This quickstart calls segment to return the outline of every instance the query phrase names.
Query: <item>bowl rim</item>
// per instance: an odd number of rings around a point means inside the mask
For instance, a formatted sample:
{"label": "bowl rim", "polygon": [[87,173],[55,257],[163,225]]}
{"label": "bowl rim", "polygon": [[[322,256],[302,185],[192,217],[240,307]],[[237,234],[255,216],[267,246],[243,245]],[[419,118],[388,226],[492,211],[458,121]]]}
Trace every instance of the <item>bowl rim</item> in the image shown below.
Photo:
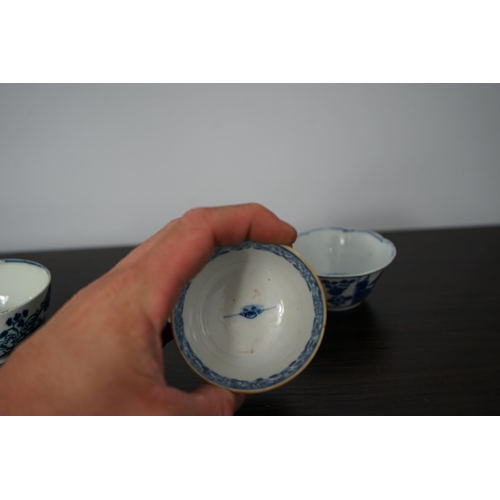
{"label": "bowl rim", "polygon": [[[328,312],[325,293],[320,278],[304,257],[290,246],[249,241],[248,240],[236,245],[229,247],[219,247],[215,249],[207,264],[216,258],[223,254],[216,252],[222,250],[234,251],[243,245],[249,245],[248,248],[255,248],[254,245],[268,247],[280,247],[292,254],[305,265],[316,283],[318,292],[321,298],[322,312],[322,317],[318,339],[314,348],[302,365],[294,371],[291,375],[276,383],[268,386],[249,389],[249,388],[230,387],[218,383],[198,371],[187,358],[178,338],[178,334],[176,326],[175,314],[178,314],[178,305],[183,304],[185,295],[192,281],[196,276],[187,284],[183,288],[172,313],[171,320],[173,338],[179,352],[189,368],[202,379],[208,383],[215,386],[221,387],[234,393],[252,394],[266,392],[277,388],[289,382],[302,373],[315,357],[323,339],[326,325]],[[282,373],[289,367],[278,372]],[[307,346],[306,342],[306,346],[302,352],[304,352]],[[182,315],[183,309],[180,314]]]}
{"label": "bowl rim", "polygon": [[50,287],[52,278],[49,269],[43,265],[37,262],[26,259],[12,258],[8,258],[4,259],[0,259],[0,265],[4,264],[15,263],[27,264],[32,265],[38,267],[42,269],[47,273],[48,277],[47,283],[40,292],[35,295],[29,299],[15,306],[0,312],[0,317],[19,308],[21,308],[34,301],[46,292],[46,290]]}
{"label": "bowl rim", "polygon": [[320,278],[333,278],[337,279],[342,278],[353,278],[366,276],[383,270],[389,266],[395,258],[397,254],[396,247],[392,241],[384,237],[376,231],[366,229],[352,228],[336,226],[329,227],[322,227],[314,228],[304,232],[298,233],[296,242],[299,237],[308,235],[314,232],[325,232],[329,231],[333,232],[356,233],[364,233],[373,237],[381,243],[390,245],[392,251],[390,257],[386,263],[382,265],[369,270],[355,273],[322,273],[316,272]]}

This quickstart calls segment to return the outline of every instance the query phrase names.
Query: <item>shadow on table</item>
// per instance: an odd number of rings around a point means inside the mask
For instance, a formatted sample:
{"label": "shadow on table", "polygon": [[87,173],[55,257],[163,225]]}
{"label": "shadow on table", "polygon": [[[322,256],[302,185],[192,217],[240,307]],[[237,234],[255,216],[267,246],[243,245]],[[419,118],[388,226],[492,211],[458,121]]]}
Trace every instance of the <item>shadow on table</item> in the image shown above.
{"label": "shadow on table", "polygon": [[375,310],[366,303],[362,303],[358,308],[340,313],[329,313],[322,343],[315,357],[307,368],[293,380],[281,387],[265,393],[249,395],[237,415],[278,415],[333,414],[349,391],[349,397],[356,397],[356,388],[360,387],[363,392],[377,371],[378,365],[382,364],[390,337],[389,332],[385,332],[377,318]]}
{"label": "shadow on table", "polygon": [[[337,414],[345,414],[351,411],[353,398],[363,399],[366,395],[366,390],[373,384],[374,376],[383,366],[391,333],[384,330],[378,318],[378,312],[367,303],[362,303],[358,308],[340,313],[329,313],[322,343],[315,357],[307,368],[294,379],[281,387],[267,392],[248,395],[245,402],[236,415],[296,415]],[[164,349],[165,375],[169,384],[182,390],[191,391],[205,383],[187,365],[179,354],[174,342],[170,342]]]}

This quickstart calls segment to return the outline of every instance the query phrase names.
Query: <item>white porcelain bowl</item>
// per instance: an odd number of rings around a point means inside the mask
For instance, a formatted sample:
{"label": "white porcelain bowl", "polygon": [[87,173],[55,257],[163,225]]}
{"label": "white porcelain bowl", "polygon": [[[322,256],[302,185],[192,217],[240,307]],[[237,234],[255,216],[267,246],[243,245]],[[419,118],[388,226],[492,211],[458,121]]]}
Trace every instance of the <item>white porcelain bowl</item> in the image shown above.
{"label": "white porcelain bowl", "polygon": [[0,364],[4,363],[14,348],[43,324],[46,318],[50,300],[50,289],[51,277],[49,271],[43,266],[34,262],[17,259],[0,260]]}
{"label": "white porcelain bowl", "polygon": [[185,361],[198,375],[210,383],[238,392],[260,392],[276,388],[298,375],[309,363],[316,353],[322,339],[326,320],[326,307],[324,294],[319,279],[311,268],[289,247],[245,242],[235,247],[217,249],[205,267],[183,290],[173,313],[173,326],[174,338]]}
{"label": "white porcelain bowl", "polygon": [[325,290],[328,310],[335,311],[342,311],[354,308],[362,302],[372,291],[383,272],[396,256],[396,248],[392,242],[373,231],[335,227],[314,229],[299,235],[294,245],[294,249],[304,256],[319,276]]}

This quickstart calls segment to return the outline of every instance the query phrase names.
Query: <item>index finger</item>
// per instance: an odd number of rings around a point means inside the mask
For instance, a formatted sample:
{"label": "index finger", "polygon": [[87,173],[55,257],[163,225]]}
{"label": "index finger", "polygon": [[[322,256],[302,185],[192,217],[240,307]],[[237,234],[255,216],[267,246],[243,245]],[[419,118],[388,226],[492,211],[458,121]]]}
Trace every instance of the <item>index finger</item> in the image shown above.
{"label": "index finger", "polygon": [[291,245],[296,239],[296,230],[260,204],[249,204],[207,208],[199,208],[188,211],[184,216],[171,222],[122,262],[124,266],[127,262],[136,269],[140,298],[144,299],[144,306],[148,308],[150,318],[159,329],[164,325],[168,312],[172,310],[183,286],[201,270],[210,257],[215,247],[233,246],[247,240],[265,243]]}

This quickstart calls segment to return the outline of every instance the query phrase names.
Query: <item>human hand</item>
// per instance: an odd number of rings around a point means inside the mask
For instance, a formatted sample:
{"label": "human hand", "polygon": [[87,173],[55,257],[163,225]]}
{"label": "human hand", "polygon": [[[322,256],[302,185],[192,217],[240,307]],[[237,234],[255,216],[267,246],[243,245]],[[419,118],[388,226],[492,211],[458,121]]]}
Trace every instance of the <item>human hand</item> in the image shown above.
{"label": "human hand", "polygon": [[278,244],[292,244],[296,237],[296,230],[256,203],[226,207],[194,209],[169,224],[134,250],[107,273],[80,291],[57,312],[48,323],[19,346],[0,370],[0,414],[77,415],[92,414],[177,415],[232,415],[242,403],[243,398],[219,387],[204,385],[189,394],[167,385],[164,376],[161,334],[185,284],[202,269],[216,247],[235,245],[245,240]]}

